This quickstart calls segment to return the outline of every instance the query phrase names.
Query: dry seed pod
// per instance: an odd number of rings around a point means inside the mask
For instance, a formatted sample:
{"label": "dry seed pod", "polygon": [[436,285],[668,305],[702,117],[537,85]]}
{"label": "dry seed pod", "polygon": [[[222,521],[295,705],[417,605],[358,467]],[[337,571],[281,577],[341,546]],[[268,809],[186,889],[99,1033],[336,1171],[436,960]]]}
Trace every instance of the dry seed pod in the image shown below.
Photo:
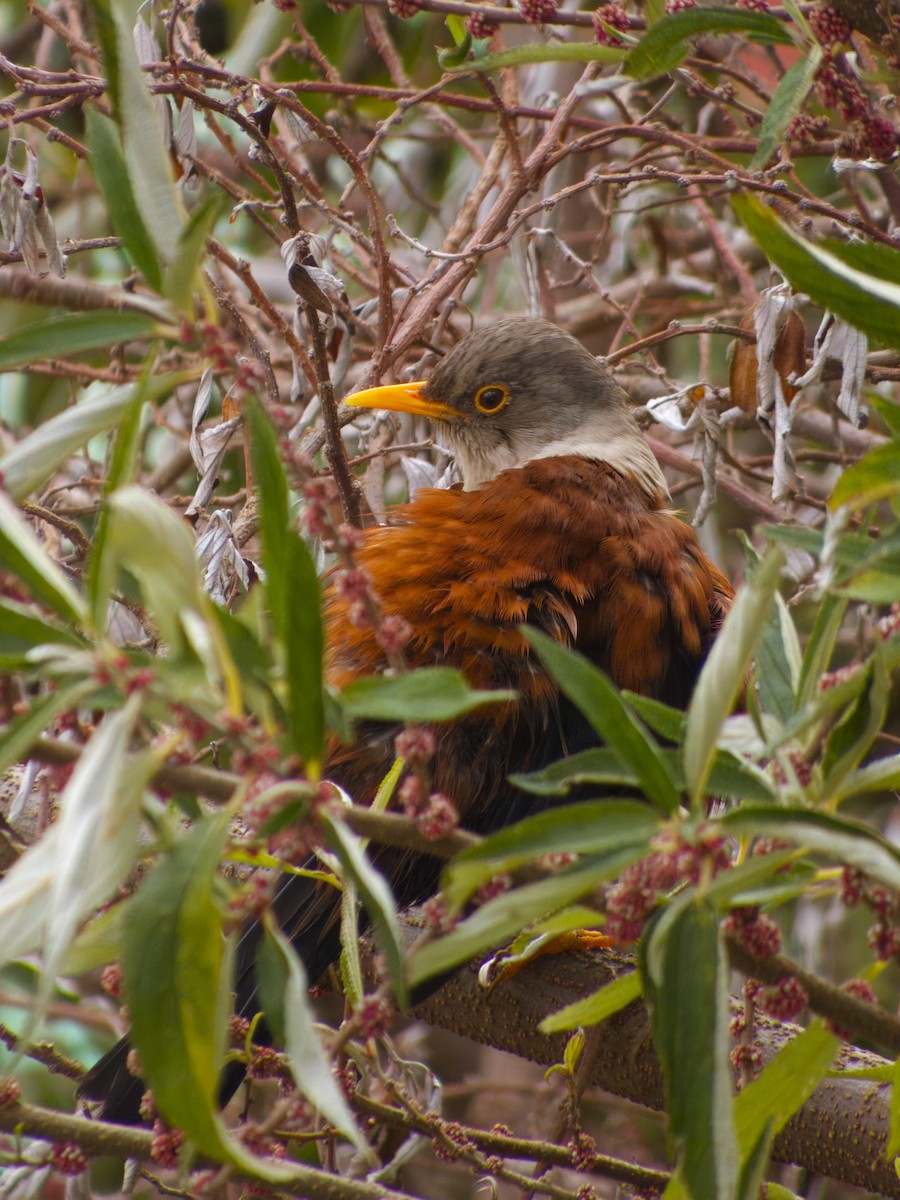
{"label": "dry seed pod", "polygon": [[[798,391],[797,387],[788,382],[789,377],[800,377],[805,369],[806,333],[803,321],[795,311],[790,310],[781,318],[772,361],[781,383],[785,400],[790,403]],[[759,406],[757,347],[756,342],[742,339],[734,343],[730,371],[730,390],[732,403],[739,406],[749,415],[754,414]],[[757,334],[757,316],[760,304],[759,300],[747,310],[740,321],[740,327],[752,333]]]}

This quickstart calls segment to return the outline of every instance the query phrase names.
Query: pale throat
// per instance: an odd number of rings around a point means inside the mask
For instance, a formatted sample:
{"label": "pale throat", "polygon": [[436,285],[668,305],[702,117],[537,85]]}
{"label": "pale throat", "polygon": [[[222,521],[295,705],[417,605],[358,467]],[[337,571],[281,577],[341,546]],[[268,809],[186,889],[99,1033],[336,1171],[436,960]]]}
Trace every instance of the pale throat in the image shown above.
{"label": "pale throat", "polygon": [[536,439],[522,438],[489,446],[461,437],[451,425],[442,423],[440,440],[453,452],[462,477],[464,491],[473,491],[506,470],[519,468],[536,459],[574,455],[607,463],[623,475],[633,479],[653,503],[670,499],[667,483],[660,467],[649,446],[628,414],[619,428],[611,428],[607,420],[598,423],[602,428],[581,427],[566,436],[542,442]]}

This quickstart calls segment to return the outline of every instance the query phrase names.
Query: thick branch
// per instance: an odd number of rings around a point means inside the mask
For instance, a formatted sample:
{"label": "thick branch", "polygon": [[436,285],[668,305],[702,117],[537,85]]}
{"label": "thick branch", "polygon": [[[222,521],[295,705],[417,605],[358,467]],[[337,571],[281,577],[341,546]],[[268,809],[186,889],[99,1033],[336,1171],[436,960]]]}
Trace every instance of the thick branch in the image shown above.
{"label": "thick branch", "polygon": [[[536,1028],[546,1015],[587,995],[615,977],[635,968],[633,960],[612,949],[537,958],[513,979],[503,982],[490,994],[478,984],[476,968],[466,968],[415,1010],[424,1020],[471,1039],[542,1064],[561,1062],[567,1035],[543,1036]],[[889,1086],[859,1079],[835,1078],[825,1080],[775,1141],[775,1156],[782,1161],[796,1163],[811,1171],[893,1197],[900,1197],[900,1179],[884,1160],[889,1124]],[[664,1110],[662,1078],[652,1047],[647,1011],[638,1001],[609,1020],[597,1048],[591,1083],[655,1110]],[[758,1018],[758,1042],[766,1063],[798,1032],[796,1027]],[[873,1054],[848,1047],[838,1060],[842,1068],[885,1068],[887,1061]]]}

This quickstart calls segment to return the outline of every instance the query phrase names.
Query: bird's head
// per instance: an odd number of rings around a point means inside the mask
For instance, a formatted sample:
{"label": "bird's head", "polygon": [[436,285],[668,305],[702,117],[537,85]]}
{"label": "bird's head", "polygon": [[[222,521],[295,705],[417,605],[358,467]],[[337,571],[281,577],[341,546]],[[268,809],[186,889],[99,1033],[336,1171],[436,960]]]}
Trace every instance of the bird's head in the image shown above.
{"label": "bird's head", "polygon": [[429,380],[372,388],[346,397],[348,405],[422,414],[433,421],[440,442],[454,452],[466,490],[472,490],[506,469],[519,467],[536,458],[575,454],[603,461],[636,480],[652,499],[668,496],[665,479],[630,410],[627,395],[611,375],[572,335],[555,325],[538,319],[508,318],[467,335],[436,366]]}

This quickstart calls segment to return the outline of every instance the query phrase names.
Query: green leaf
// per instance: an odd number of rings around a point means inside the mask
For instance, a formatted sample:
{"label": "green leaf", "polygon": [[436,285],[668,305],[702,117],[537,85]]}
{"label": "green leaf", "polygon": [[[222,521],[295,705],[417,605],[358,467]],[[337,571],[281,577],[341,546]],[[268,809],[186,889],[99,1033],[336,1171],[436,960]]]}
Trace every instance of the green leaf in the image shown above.
{"label": "green leaf", "polygon": [[833,796],[835,803],[840,804],[843,800],[862,793],[900,790],[900,754],[879,759],[862,767],[851,774],[836,791]]}
{"label": "green leaf", "polygon": [[786,603],[776,592],[773,605],[757,646],[754,679],[764,711],[773,714],[782,721],[786,721],[794,711],[796,690],[799,682],[802,654],[799,639]]}
{"label": "green leaf", "polygon": [[847,607],[847,598],[827,594],[817,611],[815,621],[804,652],[797,690],[797,712],[815,699],[819,680],[831,660]]}
{"label": "green leaf", "polygon": [[217,871],[229,829],[231,814],[223,812],[194,826],[143,882],[131,904],[124,932],[123,961],[124,985],[132,1026],[132,1038],[139,1053],[144,1074],[167,1121],[187,1134],[203,1152],[220,1157],[222,1136],[216,1112],[218,1081],[226,1046],[226,1027],[219,997],[225,985],[227,960],[220,905],[216,898]]}
{"label": "green leaf", "polygon": [[665,73],[678,64],[688,53],[687,41],[690,37],[723,34],[741,34],[760,42],[788,43],[791,39],[780,21],[765,14],[722,7],[713,8],[701,7],[671,14],[653,25],[637,46],[629,54],[625,64],[625,72],[635,78],[641,80]]}
{"label": "green leaf", "polygon": [[478,691],[470,688],[461,672],[447,667],[421,669],[395,676],[371,676],[353,682],[341,692],[341,702],[346,716],[352,720],[367,719],[385,721],[413,721],[419,723],[450,721],[491,703],[507,703],[516,698],[516,693],[511,691]]}
{"label": "green leaf", "polygon": [[765,166],[786,134],[791,122],[800,111],[813,86],[816,73],[821,63],[823,52],[818,43],[813,41],[805,55],[795,62],[785,73],[777,85],[763,118],[759,131],[758,148],[750,163],[750,169],[759,169]]}
{"label": "green leaf", "polygon": [[373,1153],[361,1133],[333,1071],[331,1062],[320,1041],[315,1028],[317,1017],[310,1000],[308,979],[302,963],[289,941],[275,925],[270,913],[263,918],[264,937],[259,954],[268,960],[268,968],[260,975],[267,980],[266,989],[260,988],[260,995],[268,1020],[272,1023],[272,1014],[278,1012],[279,1041],[284,1045],[296,1086],[328,1123],[332,1125],[368,1159],[373,1159]]}
{"label": "green leaf", "polygon": [[43,943],[42,985],[29,1019],[29,1029],[50,1001],[63,960],[83,921],[118,891],[132,871],[137,853],[140,812],[144,788],[160,764],[161,753],[128,754],[132,733],[140,710],[141,698],[137,695],[130,697],[122,710],[107,714],[81,754],[60,799],[60,816],[57,824],[59,843],[54,859],[54,875],[48,891],[47,927]]}
{"label": "green leaf", "polygon": [[633,801],[604,800],[597,802],[584,802],[541,812],[503,829],[457,855],[444,871],[444,891],[454,911],[484,882],[501,872],[514,870],[532,858],[551,853],[597,854],[626,849],[644,850],[660,827],[659,816],[646,805]]}
{"label": "green leaf", "polygon": [[449,72],[483,72],[535,63],[560,62],[595,62],[605,64],[615,64],[621,61],[625,50],[583,42],[555,42],[523,45],[479,58],[468,59],[457,65],[453,59],[453,52],[445,52],[439,55],[442,67]]}
{"label": "green leaf", "polygon": [[69,629],[46,620],[33,609],[0,596],[0,667],[7,669],[24,666],[27,652],[36,646],[55,643],[62,643],[69,646],[84,646],[84,642]]}
{"label": "green leaf", "polygon": [[0,772],[4,772],[12,765],[25,759],[39,737],[43,734],[58,715],[84,701],[95,689],[93,681],[80,680],[73,683],[64,684],[52,692],[33,700],[27,711],[16,717],[0,729]]}
{"label": "green leaf", "polygon": [[696,1200],[733,1200],[738,1176],[738,1150],[732,1111],[732,1073],[729,1058],[730,1049],[728,984],[729,967],[716,909],[710,902],[690,895],[673,903],[648,933],[640,956],[645,995],[650,1007],[654,1041],[663,1074],[671,1134],[678,1153],[679,1176],[689,1196]]}
{"label": "green leaf", "polygon": [[215,224],[225,208],[224,196],[213,195],[206,198],[191,214],[180,234],[177,255],[166,271],[163,292],[179,312],[187,315],[193,312],[195,290],[202,280],[199,274],[208,239]]}
{"label": "green leaf", "polygon": [[869,394],[870,402],[887,428],[889,433],[893,440],[900,440],[900,405],[888,398],[873,392]]}
{"label": "green leaf", "polygon": [[700,675],[687,713],[683,757],[686,785],[695,808],[704,804],[708,780],[716,754],[716,745],[720,731],[744,683],[748,667],[765,628],[782,565],[781,553],[771,549],[738,593]]}
{"label": "green leaf", "polygon": [[[575,754],[532,774],[510,776],[510,781],[524,790],[539,795],[564,795],[573,787],[616,785],[620,788],[635,788],[639,782],[634,771],[623,766],[612,751],[605,748],[593,748]],[[718,795],[732,795],[747,799],[765,800],[775,798],[772,786],[761,771],[728,752],[719,751],[713,763],[708,782],[709,791]],[[662,749],[677,786],[683,787],[683,775],[680,750]]]}
{"label": "green leaf", "polygon": [[[74,771],[59,800],[60,818],[17,859],[0,883],[0,965],[36,949],[43,949],[44,969],[39,995],[29,1014],[29,1031],[46,1009],[63,957],[82,922],[117,891],[133,866],[137,837],[139,807],[143,786],[152,769],[146,758],[131,758],[126,753],[138,706],[136,698],[123,710],[106,716],[81,754]],[[52,709],[49,704],[40,714],[46,717]]]}
{"label": "green leaf", "polygon": [[[158,319],[147,313],[130,311],[104,310],[61,315],[30,325],[4,336],[0,345],[0,371],[11,371],[33,362],[45,360],[50,352],[57,358],[66,358],[76,354],[142,339],[155,337],[166,331]],[[43,423],[41,431],[47,428]]]}
{"label": "green leaf", "polygon": [[355,835],[351,833],[341,821],[322,810],[320,818],[329,846],[338,857],[344,870],[350,877],[372,922],[376,944],[386,963],[388,975],[400,1006],[406,1005],[406,992],[403,971],[403,946],[394,898],[384,878],[367,860]]}
{"label": "green leaf", "polygon": [[679,744],[683,741],[684,735],[685,716],[682,712],[654,699],[623,689],[621,693],[623,698],[637,713],[646,725],[663,739]]}
{"label": "green leaf", "polygon": [[[133,482],[137,465],[145,404],[151,397],[148,393],[151,387],[151,365],[148,361],[143,376],[133,391],[116,430],[107,474],[106,493],[107,497],[121,486]],[[107,504],[101,511],[92,539],[85,572],[87,588],[96,629],[103,629],[114,581],[115,565],[107,551],[109,508]]]}
{"label": "green leaf", "polygon": [[[140,383],[114,386],[104,384],[91,386],[88,399],[66,409],[43,423],[14,447],[0,462],[0,467],[7,491],[15,499],[21,499],[43,487],[65,461],[95,437],[114,428],[140,394],[141,400],[154,404],[168,397],[176,387],[192,377],[191,373],[179,372],[157,376]],[[116,316],[132,316],[136,314],[121,313]]]}
{"label": "green leaf", "polygon": [[893,1065],[891,1084],[890,1113],[890,1119],[888,1139],[888,1143],[884,1153],[885,1158],[889,1160],[896,1156],[900,1147],[900,1060],[896,1060]]}
{"label": "green leaf", "polygon": [[632,769],[624,765],[613,750],[605,748],[592,748],[574,754],[543,769],[529,774],[510,775],[509,781],[523,790],[540,795],[565,795],[572,787],[588,784],[611,784],[623,788],[633,788],[638,786],[638,777]]}
{"label": "green leaf", "polygon": [[49,606],[56,615],[77,626],[83,626],[87,615],[83,600],[63,572],[49,556],[28,524],[5,492],[0,491],[0,564],[23,583],[35,596]]}
{"label": "green leaf", "polygon": [[826,1030],[820,1021],[816,1021],[810,1027],[788,1041],[757,1077],[745,1086],[735,1101],[735,1126],[742,1157],[747,1155],[768,1127],[773,1135],[777,1135],[812,1094],[830,1067],[840,1043],[838,1038]]}
{"label": "green leaf", "polygon": [[718,819],[717,826],[737,835],[764,836],[787,840],[838,861],[855,866],[893,887],[900,887],[900,851],[873,829],[859,822],[819,812],[749,804]]}
{"label": "green leaf", "polygon": [[[855,508],[865,506],[900,492],[900,442],[891,441],[869,452],[859,461],[843,471],[829,499],[829,504],[833,509],[847,503]],[[898,305],[895,317],[900,328],[900,288],[898,288]],[[900,333],[895,344],[900,346]]]}
{"label": "green leaf", "polygon": [[105,199],[105,207],[116,233],[122,240],[124,249],[135,266],[141,271],[150,287],[159,293],[162,283],[162,272],[155,247],[142,218],[131,185],[117,127],[113,121],[90,106],[85,106],[88,145],[90,150],[90,167]]}
{"label": "green leaf", "polygon": [[291,1167],[253,1156],[228,1133],[217,1114],[218,1079],[224,1059],[231,984],[231,948],[223,935],[222,916],[217,898],[219,863],[230,828],[231,814],[224,811],[213,818],[201,820],[175,846],[171,853],[149,874],[129,903],[125,919],[122,961],[125,993],[132,1024],[131,1036],[139,1054],[144,1077],[153,1090],[159,1110],[170,1124],[182,1130],[197,1150],[216,1161],[227,1162],[252,1175],[278,1184],[292,1178]]}
{"label": "green leaf", "polygon": [[321,763],[324,740],[324,706],[322,680],[322,664],[324,640],[321,613],[321,591],[315,564],[301,536],[291,525],[287,481],[278,455],[274,431],[260,404],[254,400],[246,408],[253,466],[260,502],[260,524],[263,547],[263,562],[266,572],[266,591],[273,628],[284,654],[290,741],[305,761],[308,772],[315,775]]}
{"label": "green leaf", "polygon": [[176,259],[183,220],[183,207],[176,191],[173,170],[168,148],[165,144],[156,102],[150,95],[147,79],[137,58],[131,26],[135,10],[129,0],[96,0],[94,7],[99,35],[104,53],[104,67],[110,82],[116,119],[120,127],[126,167],[134,200],[145,228],[154,245],[156,261],[164,268]]}
{"label": "green leaf", "polygon": [[890,680],[877,640],[871,662],[871,669],[868,673],[868,683],[855,702],[836,724],[828,736],[822,767],[824,777],[823,786],[823,798],[828,799],[838,790],[849,773],[856,768],[869,751],[875,739],[883,729],[890,696]]}
{"label": "green leaf", "polygon": [[532,645],[562,691],[582,712],[600,736],[635,773],[646,796],[667,812],[675,812],[680,802],[680,796],[665,756],[608,677],[576,652],[566,649],[545,635],[533,629],[522,629],[527,641]]}
{"label": "green leaf", "polygon": [[615,851],[607,855],[593,856],[546,879],[514,889],[486,903],[448,934],[425,945],[413,954],[408,965],[408,985],[413,989],[428,979],[457,967],[482,952],[506,944],[528,924],[562,908],[615,875],[645,852],[645,848]]}
{"label": "green leaf", "polygon": [[[795,290],[807,293],[814,302],[841,317],[855,328],[887,346],[900,347],[900,285],[879,278],[850,265],[830,249],[808,242],[786,226],[775,214],[754,196],[743,194],[732,197],[732,203],[739,218],[769,259],[785,276]],[[841,488],[847,471],[838,483]]]}
{"label": "green leaf", "polygon": [[766,1125],[756,1142],[742,1158],[737,1187],[734,1200],[758,1200],[764,1194],[768,1200],[768,1192],[762,1192],[766,1172],[769,1166],[773,1137],[773,1124],[770,1120]]}
{"label": "green leaf", "polygon": [[856,239],[848,241],[835,238],[823,239],[822,245],[843,262],[872,277],[900,285],[900,250],[882,243],[877,244]]}
{"label": "green leaf", "polygon": [[640,972],[636,970],[622,975],[580,1000],[568,1005],[544,1019],[539,1026],[540,1031],[546,1035],[598,1024],[641,997],[643,990]]}

